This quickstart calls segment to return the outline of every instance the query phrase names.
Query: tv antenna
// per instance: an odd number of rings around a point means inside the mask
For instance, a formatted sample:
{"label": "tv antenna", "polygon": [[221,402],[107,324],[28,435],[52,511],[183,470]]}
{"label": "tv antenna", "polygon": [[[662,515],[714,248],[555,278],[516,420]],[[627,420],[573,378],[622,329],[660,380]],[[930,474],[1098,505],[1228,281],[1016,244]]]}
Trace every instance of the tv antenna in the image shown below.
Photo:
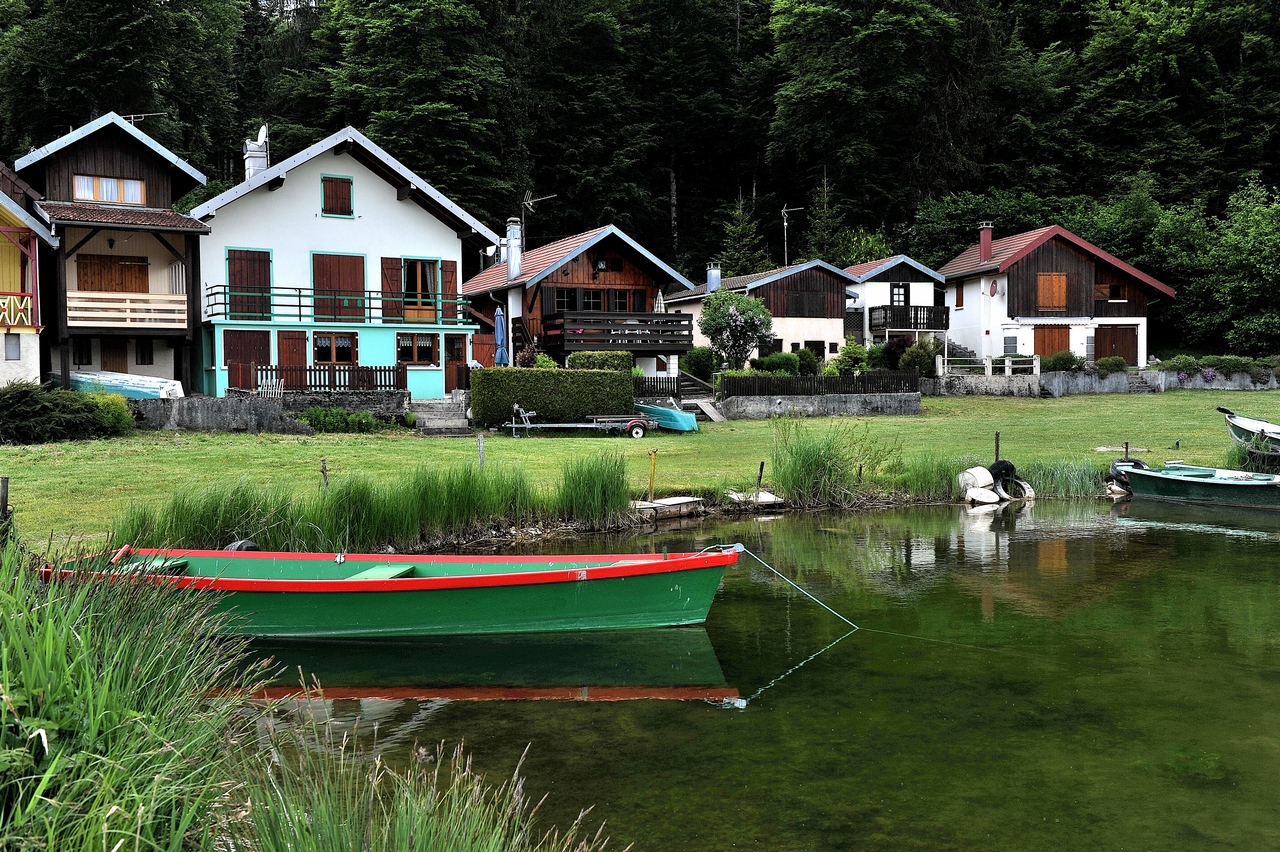
{"label": "tv antenna", "polygon": [[557,197],[557,194],[553,194],[536,198],[534,198],[531,190],[527,190],[524,196],[521,206],[521,225],[522,239],[525,228],[525,218],[526,212],[531,213],[534,211],[534,204]]}
{"label": "tv antenna", "polygon": [[788,254],[788,228],[789,220],[788,213],[800,211],[804,209],[803,207],[788,207],[784,204],[781,212],[784,231],[784,267],[789,265]]}
{"label": "tv antenna", "polygon": [[140,122],[149,117],[163,116],[167,115],[167,112],[151,112],[153,113],[131,114],[123,116],[122,117],[133,126]]}

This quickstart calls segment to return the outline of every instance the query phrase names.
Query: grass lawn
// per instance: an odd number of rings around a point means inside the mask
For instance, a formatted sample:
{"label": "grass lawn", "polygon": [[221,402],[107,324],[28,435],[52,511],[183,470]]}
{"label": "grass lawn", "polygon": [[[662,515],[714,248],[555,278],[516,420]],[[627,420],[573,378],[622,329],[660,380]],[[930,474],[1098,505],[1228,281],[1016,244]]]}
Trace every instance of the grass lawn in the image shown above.
{"label": "grass lawn", "polygon": [[[28,537],[102,537],[129,501],[163,499],[180,486],[246,477],[258,483],[288,483],[299,489],[318,488],[320,459],[326,458],[331,477],[361,472],[375,479],[389,478],[418,465],[447,465],[476,459],[474,439],[423,439],[405,431],[366,435],[294,436],[142,432],[125,439],[0,448],[0,475],[8,475],[19,526]],[[1154,464],[1171,457],[1204,464],[1221,464],[1231,443],[1216,405],[1280,423],[1280,392],[1171,391],[1163,394],[1078,396],[1054,400],[971,397],[926,397],[922,416],[865,418],[873,434],[898,443],[905,458],[934,454],[949,458],[972,454],[991,461],[994,431],[1001,431],[1001,455],[1016,463],[1088,458],[1105,467],[1116,454],[1093,452],[1097,446],[1119,446],[1126,440],[1152,451],[1140,457]],[[537,482],[554,483],[565,460],[604,450],[625,453],[635,488],[648,488],[648,449],[658,448],[658,491],[669,494],[741,486],[754,480],[760,461],[768,459],[772,436],[768,421],[738,421],[724,424],[705,424],[697,435],[652,434],[643,440],[597,437],[513,438],[486,434],[486,461],[523,465]],[[826,428],[834,420],[812,420],[809,428]],[[1180,450],[1169,449],[1180,438]]]}

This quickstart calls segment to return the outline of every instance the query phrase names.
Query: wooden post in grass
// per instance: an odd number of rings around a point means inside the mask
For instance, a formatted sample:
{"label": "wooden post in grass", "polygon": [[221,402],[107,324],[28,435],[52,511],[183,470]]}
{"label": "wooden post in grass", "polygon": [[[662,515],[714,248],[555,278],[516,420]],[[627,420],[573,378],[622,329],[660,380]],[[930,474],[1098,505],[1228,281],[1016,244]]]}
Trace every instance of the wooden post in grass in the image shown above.
{"label": "wooden post in grass", "polygon": [[765,461],[763,459],[760,463],[757,479],[755,501],[758,506],[759,503],[760,493],[762,489],[762,482],[765,465]]}
{"label": "wooden post in grass", "polygon": [[0,523],[4,520],[8,513],[9,499],[9,476],[0,476]]}
{"label": "wooden post in grass", "polygon": [[996,430],[995,435],[995,458],[994,460],[998,462],[1000,459],[1000,432]]}
{"label": "wooden post in grass", "polygon": [[656,447],[649,450],[650,462],[650,470],[648,500],[652,503],[654,500],[655,485],[656,475],[656,460],[658,451]]}
{"label": "wooden post in grass", "polygon": [[326,494],[328,493],[328,477],[327,462],[325,458],[321,458],[320,469],[322,477],[323,488]]}

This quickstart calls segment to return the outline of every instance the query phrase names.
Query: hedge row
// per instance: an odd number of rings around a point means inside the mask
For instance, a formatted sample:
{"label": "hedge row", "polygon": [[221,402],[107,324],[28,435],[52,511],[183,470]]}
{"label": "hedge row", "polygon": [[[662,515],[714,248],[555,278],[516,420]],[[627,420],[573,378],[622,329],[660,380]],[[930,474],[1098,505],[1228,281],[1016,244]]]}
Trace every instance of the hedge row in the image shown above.
{"label": "hedge row", "polygon": [[585,351],[570,353],[566,359],[566,367],[570,369],[585,370],[612,370],[629,374],[634,364],[632,353],[624,351]]}
{"label": "hedge row", "polygon": [[0,443],[31,444],[57,441],[109,437],[133,430],[134,419],[124,397],[116,394],[99,393],[89,394],[60,389],[48,390],[38,384],[17,382],[0,388]]}
{"label": "hedge row", "polygon": [[633,382],[630,373],[611,370],[553,370],[497,367],[478,369],[471,371],[471,403],[474,422],[483,428],[498,426],[510,422],[516,403],[527,411],[538,412],[534,422],[583,422],[593,415],[625,415],[634,412]]}

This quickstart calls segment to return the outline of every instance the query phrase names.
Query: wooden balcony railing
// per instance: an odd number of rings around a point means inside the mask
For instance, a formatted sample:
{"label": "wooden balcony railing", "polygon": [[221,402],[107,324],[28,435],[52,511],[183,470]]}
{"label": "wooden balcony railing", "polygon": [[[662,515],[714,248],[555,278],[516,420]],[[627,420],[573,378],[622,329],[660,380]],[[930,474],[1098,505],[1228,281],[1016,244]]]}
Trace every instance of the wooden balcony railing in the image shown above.
{"label": "wooden balcony railing", "polygon": [[36,318],[33,311],[33,299],[31,293],[11,292],[0,292],[0,326],[12,327],[17,326],[36,326]]}
{"label": "wooden balcony railing", "polygon": [[558,353],[599,350],[621,350],[642,353],[676,353],[690,350],[693,346],[692,314],[598,312],[564,312],[544,316],[540,345],[549,352]]}
{"label": "wooden balcony railing", "polygon": [[872,331],[895,330],[949,330],[949,307],[943,306],[877,306],[869,308],[869,326]]}
{"label": "wooden balcony railing", "polygon": [[232,362],[228,364],[228,383],[230,387],[256,391],[265,385],[278,387],[284,391],[326,392],[360,390],[403,390],[407,388],[407,372],[404,365],[390,366],[368,366],[327,364],[300,366],[261,365]]}
{"label": "wooden balcony railing", "polygon": [[318,291],[308,288],[272,288],[268,290],[232,290],[224,285],[208,288],[204,314],[206,319],[276,322],[337,322],[371,324],[419,324],[456,325],[472,323],[468,299],[435,297],[420,299],[371,291],[349,293]]}
{"label": "wooden balcony railing", "polygon": [[633,389],[635,397],[681,397],[680,376],[634,376],[633,381]]}
{"label": "wooden balcony railing", "polygon": [[82,291],[68,291],[67,296],[67,324],[73,327],[96,327],[135,328],[139,330],[168,329],[185,329],[188,323],[187,312],[187,296],[182,294]]}

